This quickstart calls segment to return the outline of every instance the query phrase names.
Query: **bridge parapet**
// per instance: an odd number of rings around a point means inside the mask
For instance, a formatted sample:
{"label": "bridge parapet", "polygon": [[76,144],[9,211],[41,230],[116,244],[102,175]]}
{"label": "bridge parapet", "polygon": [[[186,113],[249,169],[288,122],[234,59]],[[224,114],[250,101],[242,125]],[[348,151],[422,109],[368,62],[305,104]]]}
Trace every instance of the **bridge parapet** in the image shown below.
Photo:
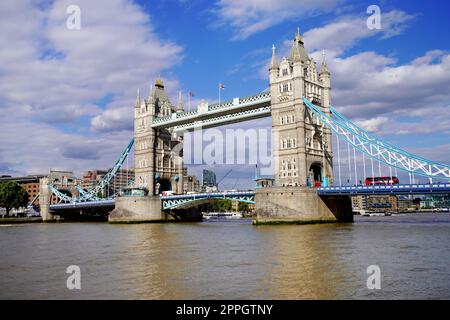
{"label": "bridge parapet", "polygon": [[437,193],[435,194],[444,193],[450,193],[450,183],[435,183],[431,184],[403,184],[391,185],[357,186],[344,186],[322,187],[318,187],[318,194],[321,195],[346,194],[350,195],[369,194],[422,194]]}

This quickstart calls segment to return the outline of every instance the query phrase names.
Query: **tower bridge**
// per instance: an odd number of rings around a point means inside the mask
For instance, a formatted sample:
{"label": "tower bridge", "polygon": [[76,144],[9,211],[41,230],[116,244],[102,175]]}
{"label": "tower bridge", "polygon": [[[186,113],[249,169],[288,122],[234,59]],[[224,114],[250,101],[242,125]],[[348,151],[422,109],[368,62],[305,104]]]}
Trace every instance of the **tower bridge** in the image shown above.
{"label": "tower bridge", "polygon": [[[134,189],[104,203],[110,206],[112,200],[115,208],[108,217],[111,222],[189,220],[199,216],[195,209],[196,204],[221,197],[255,203],[257,214],[255,223],[352,221],[353,217],[349,194],[370,192],[360,186],[350,191],[342,187],[340,156],[340,143],[347,144],[349,160],[352,147],[355,161],[355,185],[358,184],[356,164],[356,150],[363,156],[364,176],[375,176],[373,162],[389,166],[390,176],[398,170],[407,172],[410,176],[419,175],[431,178],[450,179],[450,167],[412,154],[381,140],[357,126],[333,108],[330,100],[331,76],[324,58],[319,68],[305,49],[302,36],[297,30],[289,56],[278,60],[273,46],[269,72],[269,90],[246,97],[209,105],[206,101],[201,101],[196,110],[184,111],[181,95],[176,106],[171,103],[161,80],[157,80],[147,99],[141,98],[139,91],[134,106],[134,136],[111,170],[92,190],[79,190],[79,197],[60,196],[62,204],[48,206],[48,197],[52,194],[58,194],[58,189],[53,186],[51,181],[42,181],[40,201],[44,219],[53,219],[52,213],[65,208],[82,208],[102,204],[96,196],[112,179],[134,147],[135,171]],[[256,119],[262,117],[271,117],[274,170],[274,185],[269,188],[262,188],[249,193],[230,193],[183,195],[183,139],[186,132]],[[404,194],[419,189],[379,188],[372,187],[372,191]],[[164,190],[172,190],[178,195],[166,197],[158,196]],[[367,175],[365,156],[371,161],[371,175]],[[430,191],[437,189],[432,184],[422,186],[421,190]],[[337,158],[333,153],[333,136],[337,144]],[[316,182],[323,186],[318,189],[313,187]],[[337,170],[333,170],[333,166],[337,161]],[[448,193],[448,188],[439,191]]]}

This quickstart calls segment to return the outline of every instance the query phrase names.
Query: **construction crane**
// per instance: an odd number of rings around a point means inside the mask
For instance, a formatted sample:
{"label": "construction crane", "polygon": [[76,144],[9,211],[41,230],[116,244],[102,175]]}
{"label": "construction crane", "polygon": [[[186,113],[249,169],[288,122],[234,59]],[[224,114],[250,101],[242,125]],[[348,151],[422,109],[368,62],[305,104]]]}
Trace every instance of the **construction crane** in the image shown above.
{"label": "construction crane", "polygon": [[217,184],[218,187],[219,185],[229,174],[230,172],[231,174],[232,169],[230,169],[221,179]]}

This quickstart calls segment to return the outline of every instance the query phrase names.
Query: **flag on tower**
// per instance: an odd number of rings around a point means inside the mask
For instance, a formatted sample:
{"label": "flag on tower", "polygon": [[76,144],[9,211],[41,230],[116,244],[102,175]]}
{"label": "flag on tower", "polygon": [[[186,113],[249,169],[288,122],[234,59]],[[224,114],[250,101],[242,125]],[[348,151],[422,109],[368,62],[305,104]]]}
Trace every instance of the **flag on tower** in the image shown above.
{"label": "flag on tower", "polygon": [[219,83],[219,89],[223,90],[224,88],[225,90],[225,85],[223,83]]}
{"label": "flag on tower", "polygon": [[194,96],[194,93],[191,91],[189,91],[189,96],[192,97]]}

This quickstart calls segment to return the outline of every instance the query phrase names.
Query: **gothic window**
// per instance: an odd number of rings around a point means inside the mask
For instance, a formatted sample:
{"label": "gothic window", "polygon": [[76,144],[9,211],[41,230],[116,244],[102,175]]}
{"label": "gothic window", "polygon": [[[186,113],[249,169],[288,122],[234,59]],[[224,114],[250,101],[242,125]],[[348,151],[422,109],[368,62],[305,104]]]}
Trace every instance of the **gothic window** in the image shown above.
{"label": "gothic window", "polygon": [[288,75],[288,71],[287,68],[283,68],[282,71],[282,76],[287,76]]}
{"label": "gothic window", "polygon": [[281,125],[285,124],[284,123],[284,119],[281,115],[280,120]]}
{"label": "gothic window", "polygon": [[292,85],[293,84],[289,83],[289,91],[292,91]]}
{"label": "gothic window", "polygon": [[291,139],[288,139],[287,142],[287,148],[291,148]]}
{"label": "gothic window", "polygon": [[295,116],[293,115],[291,115],[291,122],[294,123],[295,121]]}
{"label": "gothic window", "polygon": [[283,84],[283,92],[287,92],[289,89],[288,84]]}
{"label": "gothic window", "polygon": [[304,68],[304,76],[307,77],[308,75],[308,69],[306,68]]}

